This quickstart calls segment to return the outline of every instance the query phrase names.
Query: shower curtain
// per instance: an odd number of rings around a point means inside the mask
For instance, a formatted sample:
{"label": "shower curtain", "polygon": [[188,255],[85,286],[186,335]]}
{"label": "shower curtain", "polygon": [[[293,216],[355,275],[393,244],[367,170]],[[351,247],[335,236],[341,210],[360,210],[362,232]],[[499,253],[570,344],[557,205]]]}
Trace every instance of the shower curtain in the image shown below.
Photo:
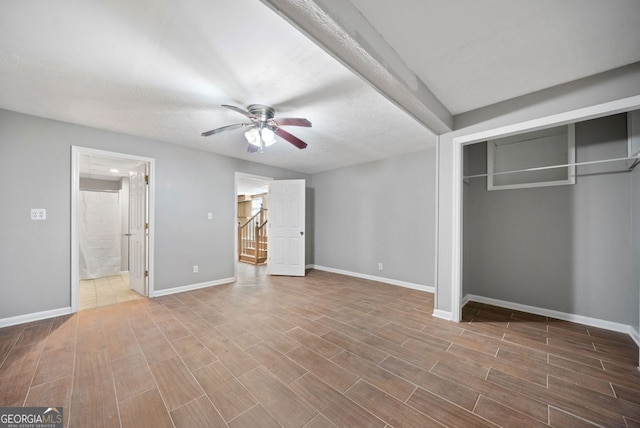
{"label": "shower curtain", "polygon": [[79,279],[88,279],[116,275],[120,274],[121,261],[120,210],[118,193],[82,190],[79,192],[78,209],[79,274]]}

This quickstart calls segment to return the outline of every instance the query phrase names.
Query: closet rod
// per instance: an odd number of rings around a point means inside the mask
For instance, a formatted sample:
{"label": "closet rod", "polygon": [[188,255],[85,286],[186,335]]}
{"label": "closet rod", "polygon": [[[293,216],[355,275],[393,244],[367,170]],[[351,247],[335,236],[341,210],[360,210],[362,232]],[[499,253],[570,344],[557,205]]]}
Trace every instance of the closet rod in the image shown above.
{"label": "closet rod", "polygon": [[635,161],[628,170],[631,170],[640,163],[640,154],[635,156],[629,157],[601,160],[593,161],[589,161],[548,166],[528,168],[526,169],[498,172],[464,176],[463,175],[463,179],[477,178],[484,177],[499,175],[528,172],[546,170],[566,167],[587,165],[620,161],[630,160],[634,159]]}

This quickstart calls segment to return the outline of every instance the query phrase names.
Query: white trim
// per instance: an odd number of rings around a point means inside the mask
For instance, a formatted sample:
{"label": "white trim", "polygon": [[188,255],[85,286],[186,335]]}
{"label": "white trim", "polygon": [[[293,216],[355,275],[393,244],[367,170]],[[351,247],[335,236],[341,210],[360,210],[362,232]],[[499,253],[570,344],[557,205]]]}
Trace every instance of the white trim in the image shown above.
{"label": "white trim", "polygon": [[408,282],[364,274],[316,265],[307,265],[307,267],[314,269],[358,278],[380,282],[388,284],[416,290],[431,293],[435,293],[435,287]]}
{"label": "white trim", "polygon": [[463,208],[461,199],[463,180],[463,175],[460,167],[462,154],[461,146],[486,141],[490,139],[512,135],[526,131],[532,131],[552,126],[557,126],[587,120],[637,109],[640,107],[640,95],[634,96],[600,104],[540,118],[469,134],[453,138],[454,167],[451,172],[453,181],[452,232],[454,238],[453,245],[453,256],[450,268],[452,272],[451,291],[451,306],[455,321],[460,321],[459,316],[461,312],[460,297],[462,290],[462,212]]}
{"label": "white trim", "polygon": [[440,208],[439,193],[439,185],[440,163],[439,159],[440,147],[440,137],[439,134],[436,138],[435,169],[435,213],[434,217],[435,221],[435,231],[434,236],[435,240],[434,275],[433,280],[435,285],[434,290],[434,308],[438,306],[439,282],[439,232],[439,212]]}
{"label": "white trim", "polygon": [[7,318],[0,319],[0,328],[31,322],[37,321],[50,318],[71,314],[72,312],[71,307],[65,307],[67,308],[62,308],[34,313],[16,316]]}
{"label": "white trim", "polygon": [[123,275],[128,275],[129,273],[128,269],[127,271],[120,271],[120,273],[118,274]]}
{"label": "white trim", "polygon": [[452,321],[452,313],[448,311],[439,310],[435,308],[431,316],[449,321]]}
{"label": "white trim", "polygon": [[231,283],[236,281],[236,277],[231,277],[219,280],[200,283],[176,287],[168,289],[156,290],[153,296],[149,297],[158,297],[199,289]]}
{"label": "white trim", "polygon": [[155,222],[155,159],[146,157],[83,147],[79,146],[71,146],[71,153],[72,157],[71,168],[71,265],[71,312],[78,312],[79,307],[78,296],[79,292],[78,287],[78,247],[77,224],[77,201],[79,189],[80,163],[80,155],[89,155],[128,159],[147,163],[149,167],[148,219],[149,224],[148,233],[148,293],[149,297],[153,297],[154,293],[154,246],[155,234],[154,230]]}
{"label": "white trim", "polygon": [[526,305],[475,295],[469,294],[464,297],[466,301],[472,301],[524,312],[577,323],[612,331],[628,334],[633,338],[633,327],[625,324],[569,313]]}
{"label": "white trim", "polygon": [[624,112],[640,108],[640,95],[636,95],[631,97],[561,113],[501,127],[456,137],[453,141],[462,144],[467,144],[484,141],[490,139],[509,136],[526,131],[532,131],[552,126],[558,126]]}
{"label": "white trim", "polygon": [[459,304],[461,298],[462,288],[462,259],[463,255],[462,251],[463,239],[462,221],[463,199],[463,182],[462,178],[463,173],[462,166],[463,161],[462,156],[463,152],[461,144],[453,144],[454,166],[452,170],[455,178],[452,193],[452,198],[454,205],[454,213],[457,213],[454,217],[453,225],[456,226],[456,221],[460,221],[459,227],[454,227],[452,236],[451,255],[454,265],[451,273],[452,283],[458,285],[458,287],[453,287],[451,294],[452,301],[450,306],[451,310],[451,320],[457,322],[462,321],[462,308]]}
{"label": "white trim", "polygon": [[461,301],[461,305],[460,303],[461,308],[462,308],[468,303],[471,301],[471,296],[473,295],[468,294],[467,293]]}
{"label": "white trim", "polygon": [[632,326],[630,326],[629,329],[630,329],[630,333],[629,333],[631,337],[640,348],[640,333]]}

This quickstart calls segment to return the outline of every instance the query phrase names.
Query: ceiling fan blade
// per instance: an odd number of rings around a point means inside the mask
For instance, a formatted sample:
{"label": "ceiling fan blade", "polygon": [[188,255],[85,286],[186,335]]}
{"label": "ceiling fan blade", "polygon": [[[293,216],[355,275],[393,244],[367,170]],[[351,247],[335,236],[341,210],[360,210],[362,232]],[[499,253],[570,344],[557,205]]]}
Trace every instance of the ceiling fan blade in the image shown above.
{"label": "ceiling fan blade", "polygon": [[310,121],[304,118],[276,118],[275,121],[278,126],[292,126],[311,127],[312,125]]}
{"label": "ceiling fan blade", "polygon": [[249,144],[247,146],[247,152],[252,153],[258,152],[261,149],[255,145]]}
{"label": "ceiling fan blade", "polygon": [[251,125],[252,124],[244,123],[239,123],[218,128],[205,132],[204,131],[201,135],[204,137],[212,135],[218,133],[234,129]]}
{"label": "ceiling fan blade", "polygon": [[247,111],[235,106],[227,105],[221,105],[224,107],[228,108],[237,112],[251,119],[257,119],[259,118],[255,115]]}
{"label": "ceiling fan blade", "polygon": [[303,149],[307,147],[307,143],[306,143],[295,136],[280,128],[277,128],[275,131],[276,135],[286,140],[292,144],[293,145],[300,149]]}

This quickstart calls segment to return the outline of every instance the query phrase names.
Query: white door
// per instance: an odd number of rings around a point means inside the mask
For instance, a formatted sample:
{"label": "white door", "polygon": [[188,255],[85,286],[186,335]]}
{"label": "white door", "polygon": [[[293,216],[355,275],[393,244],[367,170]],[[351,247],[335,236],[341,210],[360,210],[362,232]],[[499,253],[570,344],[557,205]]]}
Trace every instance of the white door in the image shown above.
{"label": "white door", "polygon": [[130,235],[129,244],[129,274],[130,288],[143,296],[147,295],[146,290],[147,250],[146,252],[147,240],[147,189],[146,174],[147,164],[144,163],[134,169],[130,174],[130,178],[129,231]]}
{"label": "white door", "polygon": [[305,180],[276,180],[269,182],[268,213],[268,253],[267,274],[272,275],[305,276]]}

